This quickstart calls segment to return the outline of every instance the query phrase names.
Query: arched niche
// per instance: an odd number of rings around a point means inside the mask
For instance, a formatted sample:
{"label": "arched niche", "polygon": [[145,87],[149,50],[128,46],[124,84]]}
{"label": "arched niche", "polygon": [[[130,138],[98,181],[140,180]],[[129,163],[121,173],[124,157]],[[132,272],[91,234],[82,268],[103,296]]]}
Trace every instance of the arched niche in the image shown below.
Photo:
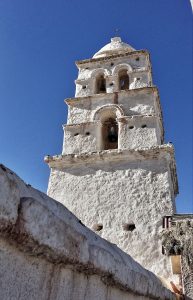
{"label": "arched niche", "polygon": [[116,79],[117,80],[117,84],[118,90],[125,90],[129,89],[130,81],[129,75],[132,71],[132,67],[128,64],[118,64],[113,70],[113,75]]}
{"label": "arched niche", "polygon": [[95,94],[106,93],[106,80],[103,74],[99,75],[98,75],[95,80]]}
{"label": "arched niche", "polygon": [[93,85],[94,90],[94,94],[106,93],[106,77],[110,75],[110,72],[108,70],[101,68],[94,70],[91,75],[91,78],[94,83],[94,87]]}
{"label": "arched niche", "polygon": [[128,73],[126,69],[121,69],[118,73],[118,86],[119,90],[125,90],[129,89],[129,77]]}
{"label": "arched niche", "polygon": [[93,121],[98,121],[100,120],[101,122],[106,119],[109,118],[120,118],[124,116],[124,114],[123,110],[119,105],[113,104],[107,104],[109,105],[104,105],[94,112],[93,117]]}
{"label": "arched niche", "polygon": [[93,120],[96,121],[100,121],[101,125],[100,134],[99,132],[98,140],[99,138],[98,145],[99,143],[100,150],[117,149],[118,149],[119,130],[118,125],[117,118],[119,118],[123,116],[123,110],[117,105],[105,105],[99,109],[94,113]]}
{"label": "arched niche", "polygon": [[133,70],[131,66],[131,65],[124,63],[122,64],[117,65],[113,68],[112,72],[112,76],[117,76],[120,71],[123,70],[127,70],[128,74],[132,72]]}

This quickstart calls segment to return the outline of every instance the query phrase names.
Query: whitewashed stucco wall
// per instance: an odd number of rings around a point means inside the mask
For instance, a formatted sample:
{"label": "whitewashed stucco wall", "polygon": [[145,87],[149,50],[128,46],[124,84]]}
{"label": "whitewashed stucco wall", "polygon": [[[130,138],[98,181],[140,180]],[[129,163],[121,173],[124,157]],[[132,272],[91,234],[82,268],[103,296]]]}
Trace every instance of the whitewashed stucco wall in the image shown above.
{"label": "whitewashed stucco wall", "polygon": [[114,245],[101,238],[82,225],[80,221],[61,204],[26,184],[16,174],[0,164],[0,294],[1,300],[17,299],[22,300],[92,300],[133,300],[162,299],[175,300],[174,294],[164,287],[159,279],[152,273],[145,269]]}
{"label": "whitewashed stucco wall", "polygon": [[[144,150],[144,156],[137,157],[138,150],[136,150],[132,158],[129,154],[124,159],[121,154],[116,154],[118,150],[111,150],[94,154],[80,155],[80,162],[72,163],[64,167],[62,161],[60,166],[52,167],[49,183],[48,194],[62,203],[76,215],[79,217],[86,226],[93,228],[94,224],[103,224],[103,228],[99,233],[100,235],[118,246],[133,257],[145,267],[161,276],[172,278],[172,272],[169,258],[162,255],[160,233],[162,226],[162,217],[166,215],[171,215],[175,212],[174,195],[174,191],[170,166],[170,157],[161,154],[154,158],[150,156]],[[136,229],[132,232],[128,232],[124,231],[122,225],[131,221],[135,223]],[[114,154],[119,156],[119,160],[114,158]],[[105,160],[105,154],[109,158],[109,162]],[[89,162],[88,159],[93,156],[93,161]]]}

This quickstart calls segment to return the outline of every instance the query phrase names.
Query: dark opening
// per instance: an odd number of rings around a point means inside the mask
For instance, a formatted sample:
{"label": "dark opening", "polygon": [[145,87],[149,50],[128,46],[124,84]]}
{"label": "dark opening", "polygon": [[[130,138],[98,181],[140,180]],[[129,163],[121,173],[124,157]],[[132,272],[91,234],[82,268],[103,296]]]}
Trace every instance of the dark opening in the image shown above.
{"label": "dark opening", "polygon": [[96,231],[101,231],[103,229],[103,225],[101,224],[94,224],[93,226],[93,230]]}
{"label": "dark opening", "polygon": [[104,122],[103,125],[103,130],[102,134],[103,138],[104,150],[113,149],[117,149],[118,147],[118,125],[115,119],[111,118],[110,118]]}
{"label": "dark opening", "polygon": [[124,90],[129,89],[129,77],[127,73],[127,70],[123,70],[119,72],[119,88],[120,90]]}
{"label": "dark opening", "polygon": [[129,129],[133,129],[135,127],[133,126],[129,126]]}
{"label": "dark opening", "polygon": [[80,133],[75,133],[74,136],[78,136],[79,134]]}
{"label": "dark opening", "polygon": [[134,223],[126,223],[124,224],[123,225],[123,229],[126,231],[132,231],[136,228]]}
{"label": "dark opening", "polygon": [[81,87],[84,89],[86,89],[86,86]]}
{"label": "dark opening", "polygon": [[169,255],[181,255],[183,250],[183,248],[180,243],[180,242],[174,239],[171,243],[171,248],[169,250]]}
{"label": "dark opening", "polygon": [[139,61],[139,57],[138,58],[137,56],[136,61]]}
{"label": "dark opening", "polygon": [[106,83],[105,79],[103,75],[102,75],[97,78],[96,93],[105,93],[106,91]]}
{"label": "dark opening", "polygon": [[144,125],[141,126],[141,128],[146,128],[148,126],[144,124]]}
{"label": "dark opening", "polygon": [[87,137],[89,134],[90,136],[90,132],[86,132]]}

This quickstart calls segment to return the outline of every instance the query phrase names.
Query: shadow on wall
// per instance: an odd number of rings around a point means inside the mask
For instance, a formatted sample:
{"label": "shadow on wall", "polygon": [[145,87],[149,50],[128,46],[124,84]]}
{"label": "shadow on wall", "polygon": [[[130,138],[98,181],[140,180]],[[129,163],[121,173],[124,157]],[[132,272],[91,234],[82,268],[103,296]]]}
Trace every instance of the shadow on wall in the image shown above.
{"label": "shadow on wall", "polygon": [[124,162],[126,161],[118,162],[108,162],[110,163],[105,162],[105,164],[101,163],[98,163],[94,162],[87,165],[82,164],[81,167],[81,173],[80,170],[80,166],[74,167],[65,168],[65,170],[61,170],[59,171],[65,173],[80,177],[88,175],[94,175],[99,171],[108,173],[112,173],[120,171],[125,171],[125,176],[129,176],[127,174],[127,170],[135,171],[140,170],[143,172],[146,177],[148,172],[151,172],[152,175],[158,175],[168,171],[167,168],[166,164],[162,163],[162,165],[159,161],[155,160],[144,161],[130,162]]}

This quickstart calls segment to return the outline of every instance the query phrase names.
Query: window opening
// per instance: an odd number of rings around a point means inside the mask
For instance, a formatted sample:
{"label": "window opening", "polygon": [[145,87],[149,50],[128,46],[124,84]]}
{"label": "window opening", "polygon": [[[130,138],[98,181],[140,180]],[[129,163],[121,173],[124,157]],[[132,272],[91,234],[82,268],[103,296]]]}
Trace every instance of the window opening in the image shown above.
{"label": "window opening", "polygon": [[119,72],[119,88],[120,90],[124,90],[129,89],[129,77],[127,73],[127,70],[123,70]]}
{"label": "window opening", "polygon": [[106,81],[104,77],[104,75],[102,75],[97,78],[96,93],[105,93],[106,91]]}

